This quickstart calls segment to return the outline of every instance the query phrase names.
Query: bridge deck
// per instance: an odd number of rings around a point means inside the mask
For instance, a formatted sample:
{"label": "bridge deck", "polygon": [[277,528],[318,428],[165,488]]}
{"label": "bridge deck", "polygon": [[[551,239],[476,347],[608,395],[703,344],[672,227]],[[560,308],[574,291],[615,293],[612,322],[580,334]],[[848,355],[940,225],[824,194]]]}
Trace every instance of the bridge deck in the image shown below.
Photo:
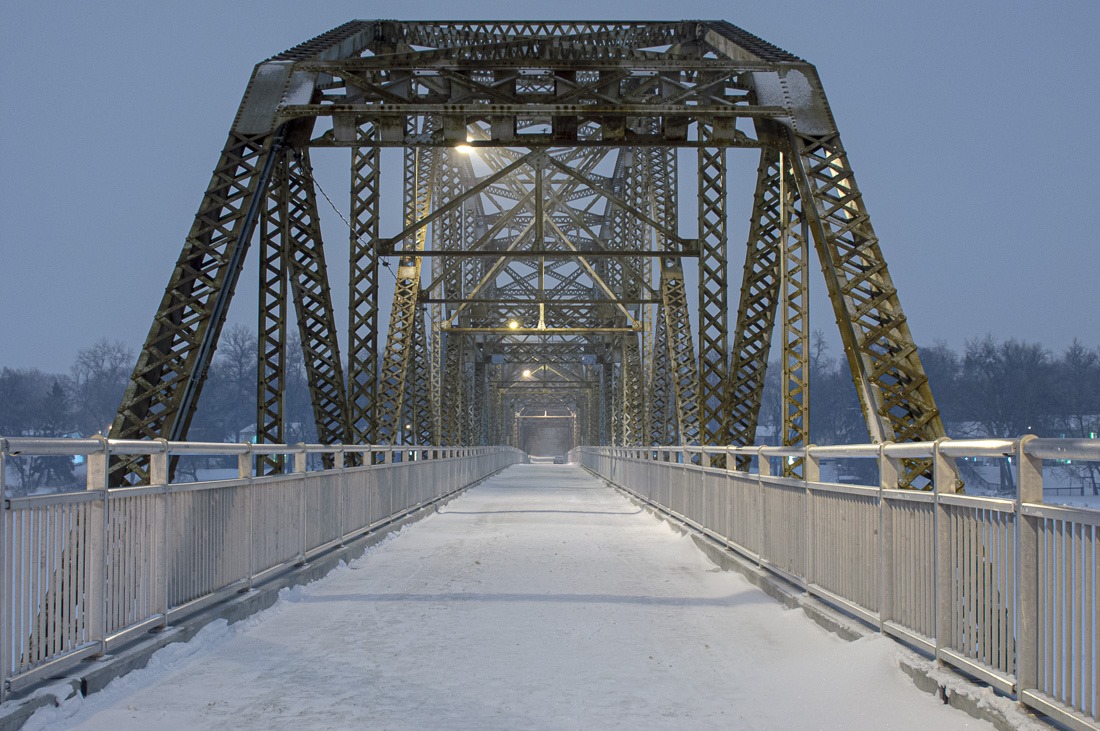
{"label": "bridge deck", "polygon": [[309,586],[291,590],[273,609],[231,627],[210,625],[190,644],[166,647],[149,666],[78,703],[39,713],[28,727],[162,728],[381,727],[528,728],[533,727],[938,728],[987,727],[915,688],[893,662],[894,644],[883,638],[847,643],[818,627],[799,612],[785,610],[737,574],[720,571],[690,542],[575,466],[518,465],[454,500],[445,509],[374,548],[365,557]]}

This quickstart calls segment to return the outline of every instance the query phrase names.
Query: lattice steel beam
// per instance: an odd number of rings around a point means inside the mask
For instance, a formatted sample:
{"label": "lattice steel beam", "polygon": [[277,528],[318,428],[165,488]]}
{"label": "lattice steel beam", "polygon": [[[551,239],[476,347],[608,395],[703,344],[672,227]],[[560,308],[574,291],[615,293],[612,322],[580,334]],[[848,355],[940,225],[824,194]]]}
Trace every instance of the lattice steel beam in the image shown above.
{"label": "lattice steel beam", "polygon": [[654,446],[671,445],[679,440],[676,432],[675,399],[672,382],[672,369],[667,330],[668,320],[664,317],[663,308],[654,321],[653,349],[650,370],[648,375],[647,422],[649,444]]}
{"label": "lattice steel beam", "polygon": [[438,444],[438,439],[434,430],[434,421],[432,411],[432,403],[436,396],[433,390],[429,366],[430,352],[428,346],[428,331],[422,306],[418,305],[414,319],[409,367],[405,380],[406,395],[404,401],[404,409],[405,417],[402,423],[411,427],[406,431],[414,444],[423,445]]}
{"label": "lattice steel beam", "polygon": [[[724,147],[705,147],[698,150],[699,291],[698,310],[699,349],[698,358],[698,398],[700,442],[709,445],[723,444],[724,394],[728,377],[728,302],[727,256],[726,151]],[[712,136],[711,126],[700,125],[700,136],[705,140]]]}
{"label": "lattice steel beam", "polygon": [[[838,133],[815,136],[792,133],[793,159],[801,197],[812,204],[805,207],[853,378],[872,440],[877,442],[935,440],[945,432],[913,339]],[[923,461],[907,462],[902,485],[930,484],[930,464]]]}
{"label": "lattice steel beam", "polygon": [[[268,188],[259,229],[260,266],[259,295],[256,439],[258,443],[281,443],[285,442],[286,360],[287,311],[289,304],[288,278],[290,241],[288,205],[290,196],[288,179],[290,151],[279,151]],[[260,455],[255,466],[258,475],[274,474],[283,471],[284,455]]]}
{"label": "lattice steel beam", "polygon": [[[781,218],[780,244],[782,363],[781,404],[782,426],[782,444],[789,446],[807,446],[810,440],[809,359],[808,224],[798,207],[797,192],[790,187],[793,181],[787,156],[780,151],[778,168],[786,173],[780,177],[780,196],[784,203]],[[803,457],[784,461],[783,471],[786,477],[803,477],[805,468]]]}
{"label": "lattice steel beam", "polygon": [[[140,354],[110,433],[111,439],[181,439],[186,436],[246,254],[275,159],[273,153],[282,147],[282,134],[246,135],[232,132],[227,141]],[[147,467],[140,459],[114,460],[111,471],[111,485],[124,485],[147,480]]]}
{"label": "lattice steel beam", "polygon": [[[697,363],[692,339],[682,267],[678,258],[661,259],[660,281],[661,315],[664,319],[672,399],[670,404],[674,409],[677,433],[681,444],[697,444],[699,437],[699,384]],[[675,151],[670,148],[651,148],[647,151],[649,166],[648,188],[652,217],[647,223],[653,222],[659,250],[671,250],[670,234],[674,234],[677,224],[677,168]]]}
{"label": "lattice steel beam", "polygon": [[347,443],[351,442],[351,431],[347,419],[347,400],[344,376],[318,213],[313,175],[307,149],[295,152],[293,163],[288,166],[288,228],[290,249],[289,268],[318,439],[323,444]]}
{"label": "lattice steel beam", "polygon": [[645,443],[643,416],[646,407],[643,397],[643,374],[637,335],[632,334],[623,335],[621,380],[622,384],[623,422],[622,444],[626,446],[639,446]]}
{"label": "lattice steel beam", "polygon": [[374,444],[377,436],[379,317],[379,287],[380,265],[379,252],[380,150],[372,144],[376,135],[376,129],[368,125],[357,130],[358,145],[351,150],[351,179],[348,349],[348,420],[351,432],[350,439],[355,444]]}
{"label": "lattice steel beam", "polygon": [[768,148],[762,150],[759,166],[734,335],[729,379],[725,395],[725,432],[729,445],[744,446],[755,444],[772,336],[780,293],[781,255],[789,210],[793,179],[788,169],[785,185],[778,149]]}
{"label": "lattice steel beam", "polygon": [[[380,379],[380,404],[378,438],[381,443],[391,444],[396,442],[403,426],[402,417],[406,396],[406,379],[416,346],[414,335],[420,289],[420,274],[421,262],[419,257],[404,256],[399,263],[387,342]],[[408,148],[405,158],[405,178],[404,193],[406,226],[426,216],[431,202],[433,177],[433,151],[419,148]],[[415,234],[415,248],[419,250],[424,247],[425,231],[420,227]]]}

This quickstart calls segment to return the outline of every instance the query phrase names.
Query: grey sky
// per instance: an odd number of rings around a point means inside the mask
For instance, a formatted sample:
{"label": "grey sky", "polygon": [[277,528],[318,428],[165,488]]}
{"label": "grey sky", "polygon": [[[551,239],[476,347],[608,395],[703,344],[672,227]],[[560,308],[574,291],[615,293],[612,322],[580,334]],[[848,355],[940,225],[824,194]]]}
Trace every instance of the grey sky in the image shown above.
{"label": "grey sky", "polygon": [[[0,365],[66,371],[78,349],[106,336],[141,345],[225,137],[251,68],[262,59],[352,18],[716,18],[729,20],[817,65],[917,343],[941,339],[956,347],[983,333],[1036,340],[1058,351],[1076,336],[1092,347],[1100,343],[1097,290],[1100,267],[1093,217],[1100,195],[1094,125],[1100,114],[1096,75],[1100,67],[1100,2],[927,1],[921,3],[789,1],[668,3],[639,0],[631,3],[409,2],[28,2],[4,1],[0,12]],[[325,229],[335,288],[344,289],[347,234],[327,211]],[[731,281],[738,282],[750,203],[741,192],[731,214]],[[315,160],[323,184],[346,211],[347,185],[344,159]],[[253,322],[255,266],[248,267],[230,320]],[[814,330],[836,331],[815,271]],[[733,155],[738,190],[747,191],[757,163],[750,152]]]}

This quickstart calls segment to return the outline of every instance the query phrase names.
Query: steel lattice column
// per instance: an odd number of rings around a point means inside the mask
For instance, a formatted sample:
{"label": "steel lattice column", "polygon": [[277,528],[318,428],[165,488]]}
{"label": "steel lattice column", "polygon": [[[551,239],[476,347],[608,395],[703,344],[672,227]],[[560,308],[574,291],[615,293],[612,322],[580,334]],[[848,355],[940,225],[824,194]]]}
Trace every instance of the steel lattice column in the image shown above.
{"label": "steel lattice column", "polygon": [[610,409],[609,418],[611,431],[610,436],[610,444],[616,446],[623,446],[624,416],[622,372],[621,366],[612,365],[612,370],[609,384],[611,393],[610,398]]}
{"label": "steel lattice column", "polygon": [[662,312],[665,320],[669,355],[671,384],[675,399],[676,423],[681,444],[696,444],[699,437],[698,410],[698,379],[682,271],[677,261],[671,266],[663,266],[661,276]]}
{"label": "steel lattice column", "polygon": [[[808,227],[804,218],[796,208],[798,202],[787,156],[780,151],[778,168],[785,172],[780,178],[780,195],[783,202],[781,218],[781,286],[782,377],[781,392],[782,435],[783,444],[789,446],[806,446],[809,442],[809,367],[808,256]],[[784,477],[801,477],[804,473],[804,458],[784,461]]]}
{"label": "steel lattice column", "polygon": [[642,369],[637,335],[630,333],[623,336],[621,377],[623,392],[623,437],[622,442],[624,446],[639,446],[646,443],[642,417],[645,411]]}
{"label": "steel lattice column", "polygon": [[464,369],[466,336],[459,333],[447,333],[443,339],[445,350],[444,358],[442,402],[443,429],[441,443],[447,445],[456,445],[463,444],[463,422],[467,416],[465,400],[465,374]]}
{"label": "steel lattice column", "polygon": [[430,371],[429,363],[431,355],[428,346],[428,327],[425,322],[424,306],[418,304],[414,320],[411,357],[409,361],[409,371],[406,376],[406,391],[405,406],[407,417],[404,423],[412,426],[411,433],[414,444],[427,445],[437,444],[438,440],[434,431],[434,421],[432,413],[432,404],[435,397]]}
{"label": "steel lattice column", "polygon": [[[272,152],[282,146],[282,133],[249,135],[232,132],[228,138],[136,364],[110,432],[111,439],[183,439],[187,434],[244,260],[275,159]],[[145,459],[113,460],[110,479],[112,485],[132,484],[148,479]]]}
{"label": "steel lattice column", "polygon": [[[662,258],[660,275],[661,315],[665,322],[665,334],[669,351],[669,370],[676,424],[680,442],[684,444],[697,443],[699,436],[699,379],[684,286],[682,267],[677,258]],[[676,154],[673,148],[654,147],[648,150],[649,169],[648,184],[650,205],[653,219],[667,230],[675,231],[677,227],[677,173]],[[661,232],[657,230],[658,249],[664,251],[671,250],[671,244]]]}
{"label": "steel lattice column", "polygon": [[[874,442],[935,440],[945,433],[910,331],[838,133],[811,137],[791,132],[796,177],[841,334],[842,340],[871,438]],[[922,482],[930,478],[930,463],[926,461],[908,461],[901,483],[907,487],[920,477]]]}
{"label": "steel lattice column", "polygon": [[[447,395],[433,406],[438,416],[438,432],[443,444],[462,445],[466,420],[465,356],[466,340],[465,335],[440,332],[439,325],[451,315],[447,305],[433,305],[433,333],[440,333],[437,342],[443,351],[433,354],[440,365],[433,383],[438,392]],[[463,170],[455,156],[459,154],[452,150],[439,151],[438,179],[436,189],[438,205],[442,206],[452,201],[463,191]],[[449,210],[433,228],[439,250],[459,252],[467,241],[464,223],[466,205]],[[444,299],[462,299],[462,272],[461,259],[456,256],[437,259],[443,270],[439,286]]]}
{"label": "steel lattice column", "polygon": [[[406,379],[416,346],[414,334],[419,295],[421,259],[417,256],[405,256],[400,260],[380,383],[379,442],[394,444],[403,425],[401,421],[406,397]],[[405,162],[405,225],[409,226],[428,214],[431,201],[434,153],[431,149],[415,147],[406,149]],[[424,248],[425,230],[421,228],[415,232],[414,248],[418,251]]]}
{"label": "steel lattice column", "polygon": [[297,151],[288,172],[288,229],[291,249],[289,258],[290,274],[318,439],[323,444],[348,443],[350,439],[345,382],[317,207],[314,181],[307,150]]}
{"label": "steel lattice column", "polygon": [[667,332],[667,321],[661,311],[655,319],[653,340],[654,344],[650,372],[648,376],[649,395],[646,401],[648,417],[649,443],[654,446],[669,445],[676,441],[674,397],[672,389],[672,371]]}
{"label": "steel lattice column", "polygon": [[[288,206],[289,192],[288,173],[289,151],[279,151],[269,184],[260,227],[260,254],[257,394],[256,443],[281,443],[285,442],[286,349],[288,294],[288,256],[290,245]],[[257,475],[275,474],[282,471],[284,455],[260,455],[255,466]]]}
{"label": "steel lattice column", "polygon": [[355,444],[373,444],[377,436],[378,360],[379,330],[379,241],[380,161],[379,148],[371,145],[377,132],[372,124],[357,129],[359,145],[352,148],[351,167],[351,190],[348,349],[348,418],[351,429],[351,442]]}
{"label": "steel lattice column", "polygon": [[466,443],[471,446],[479,446],[487,443],[484,425],[487,395],[485,389],[486,368],[482,358],[477,355],[476,348],[470,347],[474,354],[473,362],[468,365],[470,376],[469,385],[466,392],[467,396],[467,404],[468,422],[463,432],[467,436]]}
{"label": "steel lattice column", "polygon": [[740,295],[740,300],[735,328],[729,380],[726,391],[726,432],[728,444],[746,446],[754,444],[759,417],[778,300],[780,295],[780,263],[785,227],[788,185],[783,184],[778,150],[766,147],[761,153]]}
{"label": "steel lattice column", "polygon": [[614,443],[612,436],[613,428],[612,423],[615,417],[614,400],[615,389],[614,384],[614,369],[612,361],[608,360],[601,364],[599,378],[600,423],[598,444],[609,445]]}
{"label": "steel lattice column", "polygon": [[[698,152],[699,290],[699,393],[698,397],[700,440],[703,445],[723,444],[724,391],[727,384],[728,370],[727,235],[726,151],[724,147],[701,147]],[[700,125],[700,139],[707,140],[713,136],[711,126]]]}

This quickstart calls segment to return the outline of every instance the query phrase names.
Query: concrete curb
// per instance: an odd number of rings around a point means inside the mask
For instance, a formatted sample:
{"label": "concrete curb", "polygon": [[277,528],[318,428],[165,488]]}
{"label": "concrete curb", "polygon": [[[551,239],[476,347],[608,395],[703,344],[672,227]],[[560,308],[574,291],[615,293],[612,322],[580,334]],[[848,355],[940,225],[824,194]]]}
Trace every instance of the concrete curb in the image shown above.
{"label": "concrete curb", "polygon": [[[737,571],[755,586],[787,608],[800,609],[811,619],[827,630],[848,641],[881,635],[877,630],[825,603],[753,563],[727,546],[707,535],[657,504],[584,468],[595,477],[622,494],[634,504],[667,523],[675,530],[691,537],[697,546],[721,569]],[[898,666],[913,680],[917,687],[975,718],[989,722],[1000,731],[1048,731],[1059,724],[1045,722],[1012,699],[996,693],[992,688],[978,683],[898,642],[896,648]]]}
{"label": "concrete curb", "polygon": [[172,626],[137,640],[109,654],[94,659],[73,669],[63,677],[51,678],[22,696],[8,700],[0,708],[0,731],[16,731],[42,706],[57,706],[78,694],[86,696],[102,689],[112,681],[131,671],[145,667],[154,653],[172,643],[188,641],[210,622],[224,618],[231,624],[246,618],[275,604],[282,589],[310,583],[325,576],[342,562],[347,563],[363,555],[366,550],[402,528],[434,513],[467,490],[496,475],[505,467],[477,481],[438,498],[409,513],[383,524],[342,546],[338,546],[300,566],[295,567],[246,592],[203,609]]}

